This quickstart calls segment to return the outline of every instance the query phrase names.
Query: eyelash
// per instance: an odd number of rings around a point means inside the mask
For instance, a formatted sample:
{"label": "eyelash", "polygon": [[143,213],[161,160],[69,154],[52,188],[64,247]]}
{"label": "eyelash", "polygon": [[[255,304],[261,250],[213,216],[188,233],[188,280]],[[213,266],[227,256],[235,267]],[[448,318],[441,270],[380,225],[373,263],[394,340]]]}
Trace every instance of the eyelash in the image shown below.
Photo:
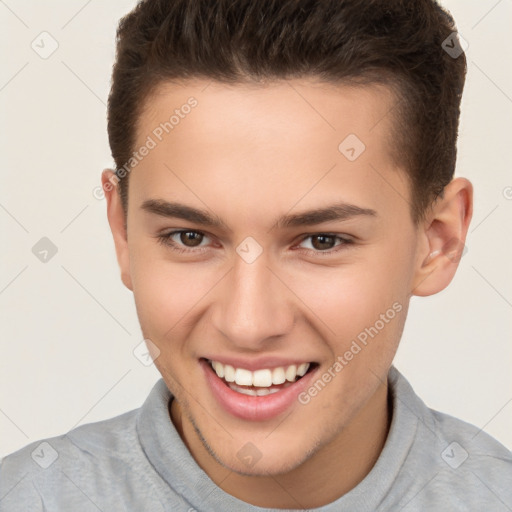
{"label": "eyelash", "polygon": [[[190,253],[200,254],[209,248],[208,247],[186,248],[181,247],[171,239],[172,236],[190,232],[208,237],[208,235],[201,231],[186,229],[188,230],[177,230],[157,235],[156,237],[159,243],[174,251],[179,254],[192,254]],[[294,249],[309,253],[313,252],[315,255],[322,256],[326,256],[331,255],[345,249],[347,245],[351,245],[355,242],[350,238],[327,232],[318,232],[320,233],[307,234],[302,237],[299,243],[302,243],[309,238],[316,236],[330,236],[342,242],[330,249],[324,250],[325,251],[310,249]]]}

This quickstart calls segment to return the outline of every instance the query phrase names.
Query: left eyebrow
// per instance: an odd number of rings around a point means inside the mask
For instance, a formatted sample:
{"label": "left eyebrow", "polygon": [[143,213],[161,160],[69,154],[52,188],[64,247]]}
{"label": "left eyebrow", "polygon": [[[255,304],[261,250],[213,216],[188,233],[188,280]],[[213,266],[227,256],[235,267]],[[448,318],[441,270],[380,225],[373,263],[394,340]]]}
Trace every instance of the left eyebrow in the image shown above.
{"label": "left eyebrow", "polygon": [[290,227],[306,226],[315,225],[330,221],[344,221],[358,216],[377,217],[378,215],[376,211],[372,209],[360,207],[356,205],[345,203],[338,203],[323,208],[319,208],[281,217],[275,222],[274,227],[280,229]]}

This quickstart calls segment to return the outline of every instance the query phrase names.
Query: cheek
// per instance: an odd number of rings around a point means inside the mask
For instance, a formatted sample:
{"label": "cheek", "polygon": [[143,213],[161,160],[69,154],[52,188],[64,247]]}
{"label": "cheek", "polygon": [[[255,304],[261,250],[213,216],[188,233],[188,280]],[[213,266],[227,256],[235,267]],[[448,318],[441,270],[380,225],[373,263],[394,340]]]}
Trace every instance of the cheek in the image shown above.
{"label": "cheek", "polygon": [[403,326],[402,315],[396,310],[405,310],[408,303],[408,284],[412,274],[412,257],[406,249],[395,246],[388,249],[381,247],[366,251],[360,259],[355,258],[336,268],[311,268],[293,276],[293,289],[305,305],[305,311],[310,310],[314,316],[312,321],[321,329],[325,328],[326,339],[332,339],[332,350],[339,354],[345,351],[353,339],[378,322],[377,327],[382,327],[381,314],[386,318],[385,327],[379,330],[379,338],[390,338],[386,345],[393,344]]}
{"label": "cheek", "polygon": [[171,262],[165,256],[165,251],[152,249],[148,250],[143,247],[133,247],[131,254],[131,260],[130,264],[135,302],[141,326],[145,335],[160,340],[170,337],[185,328],[189,323],[190,318],[200,310],[201,300],[212,287],[214,283],[211,275],[204,275],[195,266],[193,272],[191,266]]}

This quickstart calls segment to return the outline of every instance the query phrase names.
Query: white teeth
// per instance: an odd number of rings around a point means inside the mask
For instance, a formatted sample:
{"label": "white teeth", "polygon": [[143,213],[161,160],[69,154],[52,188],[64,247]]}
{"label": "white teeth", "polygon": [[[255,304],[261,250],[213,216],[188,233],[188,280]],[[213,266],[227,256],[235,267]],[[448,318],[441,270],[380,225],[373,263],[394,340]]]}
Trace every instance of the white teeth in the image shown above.
{"label": "white teeth", "polygon": [[218,377],[223,378],[224,376],[224,367],[221,363],[214,361],[212,362],[212,366],[218,376]]}
{"label": "white teeth", "polygon": [[[295,364],[284,367],[278,367],[271,369],[261,369],[252,371],[242,368],[235,368],[229,364],[224,365],[218,361],[210,361],[211,366],[219,378],[223,378],[227,383],[234,383],[233,386],[239,389],[238,386],[254,386],[260,389],[254,391],[264,391],[257,396],[262,396],[276,391],[271,387],[274,386],[296,382],[298,376],[299,378],[305,375],[310,366],[310,363],[303,363],[297,366]],[[253,390],[247,390],[243,387],[244,391],[251,391],[251,393],[244,394],[252,394]]]}
{"label": "white teeth", "polygon": [[251,396],[257,396],[257,394],[256,390],[245,388],[239,387],[234,384],[230,384],[230,388],[235,391],[239,392],[239,393]]}
{"label": "white teeth", "polygon": [[273,382],[272,373],[269,369],[265,369],[259,370],[252,372],[252,385],[259,387],[267,387],[271,386]]}
{"label": "white teeth", "polygon": [[237,385],[243,386],[241,385],[250,386],[252,385],[253,378],[253,374],[251,371],[244,369],[240,368],[236,368],[235,375],[234,379]]}
{"label": "white teeth", "polygon": [[240,387],[232,383],[228,385],[234,391],[250,396],[264,396],[278,392],[282,389],[278,388],[266,388],[252,389]]}
{"label": "white teeth", "polygon": [[306,373],[309,368],[310,364],[308,363],[302,363],[297,369],[297,375],[298,375],[302,377]]}
{"label": "white teeth", "polygon": [[278,367],[273,370],[271,380],[274,385],[278,385],[283,383],[287,380],[286,379],[285,371],[283,367]]}
{"label": "white teeth", "polygon": [[223,366],[224,372],[224,379],[228,382],[234,382],[235,380],[235,370],[232,366],[228,365],[223,365],[220,363],[217,364]]}
{"label": "white teeth", "polygon": [[286,379],[288,381],[292,382],[295,380],[297,373],[297,367],[294,365],[292,365],[288,367],[285,373]]}

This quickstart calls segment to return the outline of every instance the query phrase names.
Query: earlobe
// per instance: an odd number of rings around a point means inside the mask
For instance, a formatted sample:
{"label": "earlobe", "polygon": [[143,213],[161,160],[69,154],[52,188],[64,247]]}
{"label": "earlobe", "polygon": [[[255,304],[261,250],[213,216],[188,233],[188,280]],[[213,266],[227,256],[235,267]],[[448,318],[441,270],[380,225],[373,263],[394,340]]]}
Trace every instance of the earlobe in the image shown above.
{"label": "earlobe", "polygon": [[127,236],[126,220],[125,215],[118,190],[118,179],[112,169],[105,169],[102,173],[101,179],[107,205],[107,215],[114,241],[117,259],[121,273],[121,279],[124,285],[133,292],[133,288],[130,271],[130,263]]}
{"label": "earlobe", "polygon": [[472,216],[473,190],[471,183],[465,178],[456,178],[445,187],[443,195],[436,200],[428,217],[423,226],[422,243],[418,253],[418,262],[411,294],[419,296],[428,296],[439,292],[448,286],[454,276],[460,260],[466,251],[465,241],[470,221]]}

